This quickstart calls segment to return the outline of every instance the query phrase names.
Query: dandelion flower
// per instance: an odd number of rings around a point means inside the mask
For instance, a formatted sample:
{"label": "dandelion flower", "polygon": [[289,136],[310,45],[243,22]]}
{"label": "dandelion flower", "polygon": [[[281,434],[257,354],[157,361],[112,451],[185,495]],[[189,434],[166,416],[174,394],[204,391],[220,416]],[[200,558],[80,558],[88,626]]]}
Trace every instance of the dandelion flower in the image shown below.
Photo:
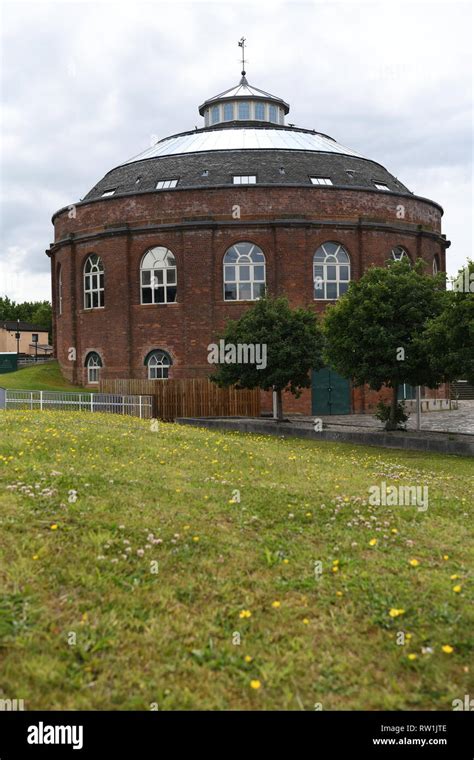
{"label": "dandelion flower", "polygon": [[306,618],[303,619],[303,624],[307,625],[309,624],[309,620]]}
{"label": "dandelion flower", "polygon": [[50,527],[51,530],[56,530],[58,529],[58,525],[56,524],[52,524]]}
{"label": "dandelion flower", "polygon": [[283,558],[283,563],[285,564],[289,564],[289,561],[286,557],[284,560]]}
{"label": "dandelion flower", "polygon": [[193,539],[191,539],[195,542],[199,542],[200,538],[199,536],[193,536]]}
{"label": "dandelion flower", "polygon": [[409,563],[412,567],[416,567],[421,563],[415,558],[414,558],[410,560]]}
{"label": "dandelion flower", "polygon": [[341,597],[343,596],[343,592],[341,591],[336,591],[336,596]]}
{"label": "dandelion flower", "polygon": [[454,650],[455,649],[451,646],[446,644],[442,646],[442,650],[444,653],[451,654]]}
{"label": "dandelion flower", "polygon": [[244,618],[250,618],[252,614],[250,610],[241,610],[239,614],[239,617],[243,619]]}
{"label": "dandelion flower", "polygon": [[275,609],[280,607],[281,606],[281,602],[277,600],[272,602],[272,607],[275,608]]}
{"label": "dandelion flower", "polygon": [[254,679],[250,681],[250,687],[253,689],[257,690],[261,688],[261,683],[259,680],[255,679]]}
{"label": "dandelion flower", "polygon": [[369,542],[370,547],[371,546],[375,546],[377,544],[377,540],[376,538],[372,538]]}
{"label": "dandelion flower", "polygon": [[247,663],[249,663],[253,661],[253,658],[249,655],[247,655],[244,657],[244,661]]}
{"label": "dandelion flower", "polygon": [[457,585],[453,587],[453,591],[456,593],[460,593],[462,589],[462,587],[461,585]]}
{"label": "dandelion flower", "polygon": [[449,561],[449,555],[445,554],[444,556],[443,554],[443,560],[447,561],[448,559]]}
{"label": "dandelion flower", "polygon": [[415,653],[412,653],[408,654],[408,659],[412,661],[416,659],[417,659],[417,655]]}
{"label": "dandelion flower", "polygon": [[399,616],[400,615],[404,614],[405,610],[404,609],[392,608],[391,608],[389,612],[390,617],[394,618]]}

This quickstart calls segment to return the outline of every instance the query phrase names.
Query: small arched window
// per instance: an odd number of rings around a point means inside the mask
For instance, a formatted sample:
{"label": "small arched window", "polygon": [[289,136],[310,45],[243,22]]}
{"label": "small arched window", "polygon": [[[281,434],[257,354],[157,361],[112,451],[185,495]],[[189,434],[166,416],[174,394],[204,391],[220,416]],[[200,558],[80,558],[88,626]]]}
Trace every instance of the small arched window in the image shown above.
{"label": "small arched window", "polygon": [[397,246],[392,249],[391,254],[393,261],[410,261],[410,258],[405,248],[401,246]]}
{"label": "small arched window", "polygon": [[87,355],[85,364],[87,369],[87,384],[98,384],[99,380],[100,369],[102,368],[102,361],[98,353],[94,352],[91,352]]}
{"label": "small arched window", "polygon": [[177,286],[177,273],[175,257],[171,251],[165,247],[161,246],[149,250],[144,256],[141,263],[141,304],[164,304],[176,302]]}
{"label": "small arched window", "polygon": [[62,266],[59,264],[57,272],[57,297],[58,311],[58,315],[62,315]]}
{"label": "small arched window", "polygon": [[314,296],[315,300],[331,300],[336,299],[347,291],[350,280],[350,258],[345,248],[339,243],[330,241],[323,244],[319,247],[314,255],[313,264]]}
{"label": "small arched window", "polygon": [[145,362],[148,372],[148,379],[152,380],[159,379],[168,379],[169,375],[169,369],[172,363],[170,356],[165,351],[157,349],[158,350],[151,351],[146,357]]}
{"label": "small arched window", "polygon": [[438,255],[435,255],[433,259],[432,266],[433,276],[436,276],[440,270],[439,259]]}
{"label": "small arched window", "polygon": [[84,268],[84,309],[100,308],[104,307],[104,269],[101,258],[96,254],[91,254],[86,260]]}
{"label": "small arched window", "polygon": [[265,291],[265,257],[261,249],[255,244],[248,242],[238,242],[228,249],[224,257],[224,300],[231,301],[257,300],[263,296]]}

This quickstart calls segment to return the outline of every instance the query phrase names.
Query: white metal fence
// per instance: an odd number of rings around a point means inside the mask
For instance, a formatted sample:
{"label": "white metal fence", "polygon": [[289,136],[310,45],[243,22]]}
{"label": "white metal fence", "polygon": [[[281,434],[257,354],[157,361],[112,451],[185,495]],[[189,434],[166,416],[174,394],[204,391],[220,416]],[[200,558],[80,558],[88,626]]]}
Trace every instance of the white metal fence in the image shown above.
{"label": "white metal fence", "polygon": [[98,393],[59,392],[32,390],[0,389],[0,408],[22,410],[26,409],[35,410],[57,410],[91,412],[102,412],[133,416],[147,419],[152,418],[152,404],[153,400],[151,396],[121,395]]}

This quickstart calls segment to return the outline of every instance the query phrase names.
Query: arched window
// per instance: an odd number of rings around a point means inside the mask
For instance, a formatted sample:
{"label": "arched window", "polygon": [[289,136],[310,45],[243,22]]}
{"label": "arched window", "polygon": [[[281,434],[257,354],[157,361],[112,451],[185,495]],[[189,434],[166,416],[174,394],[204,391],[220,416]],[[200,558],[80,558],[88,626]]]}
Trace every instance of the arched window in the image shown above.
{"label": "arched window", "polygon": [[58,311],[58,315],[62,315],[62,266],[59,264],[57,272],[57,297]]}
{"label": "arched window", "polygon": [[410,258],[406,250],[401,246],[397,246],[392,249],[391,254],[393,261],[401,261],[403,260],[410,261]]}
{"label": "arched window", "polygon": [[438,255],[435,255],[433,259],[432,266],[433,276],[436,276],[440,270],[439,259]]}
{"label": "arched window", "polygon": [[265,291],[265,257],[261,249],[253,243],[247,242],[238,242],[228,249],[224,257],[224,300],[235,301],[256,300],[263,296]]}
{"label": "arched window", "polygon": [[84,268],[84,309],[90,309],[104,307],[104,269],[101,258],[96,254],[91,254],[87,259]]}
{"label": "arched window", "polygon": [[168,379],[169,373],[169,369],[172,363],[170,356],[165,351],[157,349],[150,352],[145,359],[145,363],[148,369],[148,379],[154,380],[155,379]]}
{"label": "arched window", "polygon": [[99,380],[99,374],[102,367],[102,361],[98,353],[94,352],[90,352],[86,358],[85,366],[87,367],[87,384],[98,384]]}
{"label": "arched window", "polygon": [[336,242],[326,242],[319,247],[314,255],[313,264],[314,296],[315,300],[329,300],[336,299],[348,290],[350,279],[350,261],[348,253],[342,245]]}
{"label": "arched window", "polygon": [[161,246],[149,250],[144,256],[141,263],[141,304],[160,304],[173,303],[176,301],[177,285],[177,273],[175,257],[171,251],[165,247]]}

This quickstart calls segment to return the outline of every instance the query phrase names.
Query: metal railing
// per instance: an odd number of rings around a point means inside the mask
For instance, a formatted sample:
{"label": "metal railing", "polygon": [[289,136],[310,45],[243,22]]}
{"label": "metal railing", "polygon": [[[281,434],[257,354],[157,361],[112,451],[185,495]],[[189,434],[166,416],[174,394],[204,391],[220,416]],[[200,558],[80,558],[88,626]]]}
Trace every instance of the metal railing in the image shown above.
{"label": "metal railing", "polygon": [[55,410],[114,413],[124,415],[135,416],[146,419],[152,418],[152,397],[141,395],[121,395],[100,393],[58,392],[34,390],[0,389],[0,408],[23,410]]}

